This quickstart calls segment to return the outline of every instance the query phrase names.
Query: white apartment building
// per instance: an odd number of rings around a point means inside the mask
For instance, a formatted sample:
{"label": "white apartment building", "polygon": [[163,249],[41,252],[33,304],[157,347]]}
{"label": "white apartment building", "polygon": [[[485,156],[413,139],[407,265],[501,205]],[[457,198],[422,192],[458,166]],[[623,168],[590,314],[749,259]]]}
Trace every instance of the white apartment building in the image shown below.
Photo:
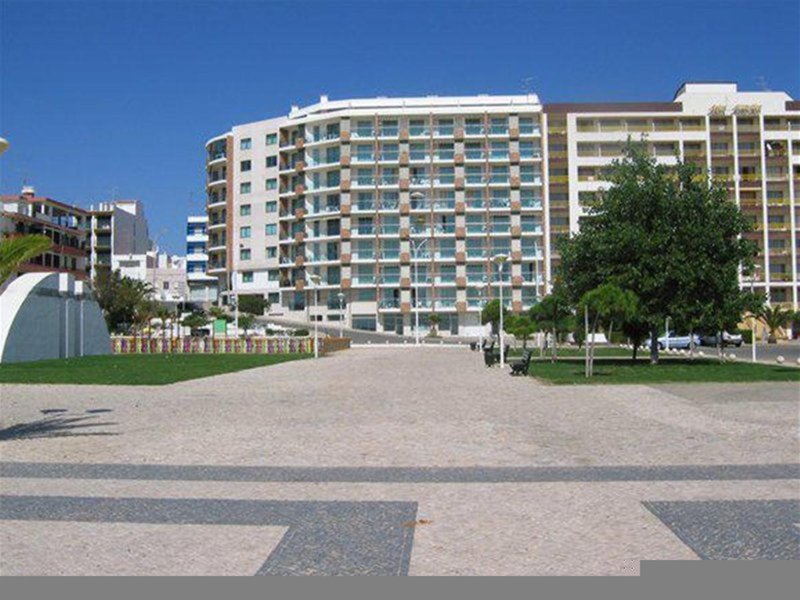
{"label": "white apartment building", "polygon": [[[293,107],[287,116],[239,126],[207,142],[209,274],[218,277],[223,294],[265,294],[289,316],[335,321],[344,318],[352,327],[410,333],[416,310],[425,328],[431,314],[438,314],[441,331],[469,335],[477,332],[481,305],[501,292],[514,312],[530,307],[548,288],[558,263],[555,240],[578,230],[584,200],[604,186],[599,169],[618,157],[627,137],[645,138],[651,152],[661,161],[695,160],[728,185],[732,197],[753,220],[761,253],[755,280],[742,283],[767,290],[772,301],[797,306],[798,287],[796,187],[800,181],[800,104],[782,92],[739,92],[735,84],[686,83],[669,103],[541,104],[536,95],[365,99],[332,101],[323,96],[315,106]],[[492,257],[508,257],[501,274]]]}
{"label": "white apartment building", "polygon": [[218,279],[207,274],[208,266],[208,215],[201,216],[189,216],[187,220],[186,239],[186,301],[204,304],[209,304],[218,301]]}
{"label": "white apartment building", "polygon": [[147,254],[152,248],[147,220],[144,214],[144,206],[139,200],[118,200],[109,202],[101,202],[97,208],[91,207],[92,221],[90,242],[91,250],[91,276],[93,280],[99,269],[123,270],[140,274],[134,278],[143,279],[147,265]]}

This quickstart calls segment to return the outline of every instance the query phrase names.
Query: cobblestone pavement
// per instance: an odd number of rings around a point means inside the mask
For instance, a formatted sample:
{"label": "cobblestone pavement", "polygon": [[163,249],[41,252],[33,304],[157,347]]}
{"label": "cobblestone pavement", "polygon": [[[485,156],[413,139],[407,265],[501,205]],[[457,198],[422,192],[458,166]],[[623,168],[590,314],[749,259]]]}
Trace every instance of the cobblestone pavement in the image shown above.
{"label": "cobblestone pavement", "polygon": [[637,574],[640,560],[718,558],[800,558],[800,446],[797,435],[800,400],[795,384],[721,384],[646,386],[546,386],[483,366],[480,354],[453,348],[376,348],[352,350],[314,361],[301,361],[160,387],[57,386],[0,386],[0,550],[0,573],[307,574]]}

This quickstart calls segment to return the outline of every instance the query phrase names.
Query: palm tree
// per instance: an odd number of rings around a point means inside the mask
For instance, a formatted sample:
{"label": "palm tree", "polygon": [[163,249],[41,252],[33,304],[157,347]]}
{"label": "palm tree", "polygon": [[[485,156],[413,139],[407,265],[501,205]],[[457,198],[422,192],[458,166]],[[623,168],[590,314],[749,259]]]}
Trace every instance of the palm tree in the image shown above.
{"label": "palm tree", "polygon": [[775,307],[765,306],[759,311],[758,318],[764,323],[768,330],[768,343],[776,343],[776,339],[775,332],[786,324],[791,318],[793,314],[791,310],[783,308],[777,304]]}
{"label": "palm tree", "polygon": [[19,267],[23,263],[45,252],[51,248],[52,242],[47,236],[41,235],[24,235],[20,236],[6,237],[0,241],[0,285],[6,282]]}

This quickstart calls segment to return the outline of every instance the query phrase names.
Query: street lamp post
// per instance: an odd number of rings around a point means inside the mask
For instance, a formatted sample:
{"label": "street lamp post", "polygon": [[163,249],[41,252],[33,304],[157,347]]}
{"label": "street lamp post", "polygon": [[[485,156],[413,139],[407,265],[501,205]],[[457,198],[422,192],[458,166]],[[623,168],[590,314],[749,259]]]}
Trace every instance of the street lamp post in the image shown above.
{"label": "street lamp post", "polygon": [[486,285],[484,281],[477,287],[479,299],[479,348],[483,349],[483,331],[482,314],[484,303],[484,292]]}
{"label": "street lamp post", "polygon": [[508,258],[508,256],[504,254],[497,254],[491,260],[498,266],[499,276],[499,328],[500,350],[500,367],[504,369],[505,363],[504,336],[503,326],[504,328],[504,322],[503,312],[504,308],[503,295],[503,267]]}
{"label": "street lamp post", "polygon": [[309,279],[314,286],[314,355],[315,359],[319,357],[318,323],[317,317],[318,295],[318,288],[321,278],[318,274],[309,274]]}
{"label": "street lamp post", "polygon": [[419,251],[429,239],[427,238],[419,242],[411,241],[411,246],[414,259],[414,267],[415,309],[415,345],[420,346],[419,305],[419,291],[418,262],[418,255]]}
{"label": "street lamp post", "polygon": [[336,295],[339,301],[340,315],[340,338],[344,337],[343,333],[344,321],[344,304],[345,294],[342,292],[340,292]]}

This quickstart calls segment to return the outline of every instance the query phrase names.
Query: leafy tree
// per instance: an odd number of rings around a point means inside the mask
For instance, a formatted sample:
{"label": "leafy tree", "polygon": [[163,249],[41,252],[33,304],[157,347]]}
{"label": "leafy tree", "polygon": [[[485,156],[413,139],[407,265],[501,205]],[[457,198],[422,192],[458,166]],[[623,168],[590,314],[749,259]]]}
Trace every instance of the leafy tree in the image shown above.
{"label": "leafy tree", "polygon": [[515,337],[522,340],[523,344],[523,349],[527,349],[527,341],[537,330],[537,325],[530,316],[529,314],[514,314],[504,317],[504,330]]}
{"label": "leafy tree", "polygon": [[790,322],[794,313],[790,310],[777,305],[773,307],[764,306],[760,311],[758,315],[760,319],[768,329],[768,343],[772,344],[777,342],[775,332]]}
{"label": "leafy tree", "polygon": [[257,316],[262,316],[271,306],[271,302],[262,295],[247,294],[249,295],[240,295],[238,298],[238,308],[240,312],[251,314]]}
{"label": "leafy tree", "polygon": [[432,337],[438,337],[438,331],[437,327],[441,321],[441,316],[437,314],[431,314],[428,319],[431,326],[429,336]]}
{"label": "leafy tree", "polygon": [[208,322],[208,317],[203,311],[198,311],[190,314],[183,318],[181,322],[182,325],[189,328],[193,335],[202,327],[204,327]]}
{"label": "leafy tree", "polygon": [[[751,227],[737,207],[727,199],[727,190],[711,181],[693,163],[661,164],[648,154],[643,144],[628,143],[622,160],[615,161],[604,177],[611,185],[588,209],[589,215],[582,220],[580,232],[560,244],[561,260],[560,275],[572,300],[577,301],[587,292],[607,282],[634,293],[639,300],[639,320],[648,323],[652,339],[657,339],[658,325],[668,316],[690,326],[726,312],[741,292],[738,285],[739,270],[749,273],[756,247],[741,236]],[[651,362],[658,362],[658,349],[655,343],[651,346]]]}
{"label": "leafy tree", "polygon": [[650,333],[650,323],[642,318],[637,310],[634,315],[628,315],[626,319],[622,322],[621,327],[622,331],[633,346],[632,355],[632,359],[635,363],[637,359],[638,350]]}
{"label": "leafy tree", "polygon": [[22,264],[52,248],[52,242],[47,236],[41,235],[23,235],[21,236],[7,236],[0,240],[0,285],[6,282],[11,276]]}
{"label": "leafy tree", "polygon": [[255,316],[249,313],[244,313],[239,316],[239,325],[244,331],[244,335],[248,336],[250,330],[255,322]]}
{"label": "leafy tree", "polygon": [[141,314],[145,308],[147,313],[153,307],[145,306],[152,294],[152,287],[146,282],[122,276],[119,271],[100,270],[93,282],[94,294],[104,314],[109,330],[118,333],[126,332],[137,323],[141,323]]}
{"label": "leafy tree", "polygon": [[[481,324],[491,324],[493,333],[498,333],[500,314],[500,304],[499,299],[493,299],[486,303],[482,309],[481,318]],[[508,312],[507,307],[503,307],[503,314],[504,322]]]}
{"label": "leafy tree", "polygon": [[533,321],[537,323],[542,330],[549,331],[552,337],[551,358],[553,362],[557,359],[557,346],[559,333],[570,331],[574,324],[572,306],[561,285],[557,284],[550,295],[544,297],[539,303],[532,307],[529,314]]}
{"label": "leafy tree", "polygon": [[627,317],[632,316],[636,313],[638,300],[634,294],[615,285],[607,283],[585,293],[582,298],[579,307],[587,312],[590,322],[591,338],[587,345],[586,354],[586,377],[591,377],[593,373],[595,343],[598,327],[602,320],[611,320],[616,316],[624,321]]}

